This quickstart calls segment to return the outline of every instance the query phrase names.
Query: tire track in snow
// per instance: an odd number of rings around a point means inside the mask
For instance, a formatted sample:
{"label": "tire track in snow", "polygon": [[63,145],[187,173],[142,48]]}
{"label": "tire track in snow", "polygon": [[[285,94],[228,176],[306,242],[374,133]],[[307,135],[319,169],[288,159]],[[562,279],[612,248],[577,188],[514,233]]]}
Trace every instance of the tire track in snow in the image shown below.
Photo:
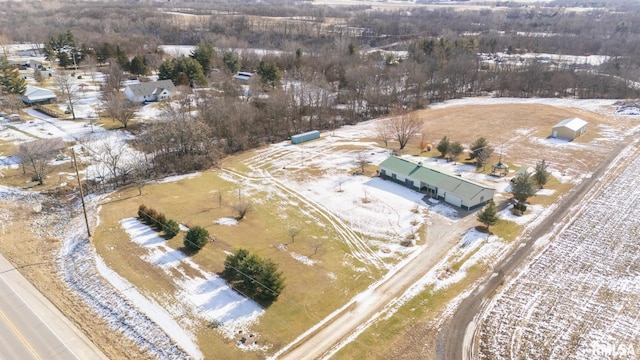
{"label": "tire track in snow", "polygon": [[284,194],[292,197],[304,204],[327,220],[340,235],[350,249],[353,256],[362,263],[371,265],[377,268],[385,268],[385,263],[368,244],[347,225],[344,221],[320,204],[308,198],[303,194],[286,186],[273,177],[267,170],[253,168],[251,169],[263,176],[258,177],[256,176],[246,176],[230,169],[221,169],[228,174],[247,180],[252,180],[259,178],[269,182]]}

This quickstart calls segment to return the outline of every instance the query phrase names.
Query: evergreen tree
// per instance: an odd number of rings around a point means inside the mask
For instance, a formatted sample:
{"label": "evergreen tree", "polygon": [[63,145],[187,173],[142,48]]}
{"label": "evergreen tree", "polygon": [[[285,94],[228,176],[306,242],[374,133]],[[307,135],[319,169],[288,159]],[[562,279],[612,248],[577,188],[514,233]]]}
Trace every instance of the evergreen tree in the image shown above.
{"label": "evergreen tree", "polygon": [[241,60],[240,59],[235,53],[231,52],[225,52],[223,56],[223,61],[224,63],[230,71],[230,72],[234,74],[240,70],[242,66]]}
{"label": "evergreen tree", "polygon": [[175,85],[189,85],[192,81],[197,84],[203,86],[207,84],[207,79],[203,72],[202,67],[195,59],[188,57],[183,56],[166,61],[159,67],[159,79],[171,79]]}
{"label": "evergreen tree", "polygon": [[456,141],[449,145],[447,152],[449,154],[450,160],[455,161],[456,161],[459,156],[464,152],[464,147],[460,142]]}
{"label": "evergreen tree", "polygon": [[225,267],[223,271],[222,276],[236,289],[241,293],[263,304],[275,301],[285,287],[283,274],[278,269],[278,265],[268,259],[263,259],[256,254],[252,254],[244,249],[239,249],[233,254],[227,256],[224,263]]}
{"label": "evergreen tree", "polygon": [[208,242],[209,234],[207,230],[199,226],[191,227],[185,236],[183,243],[186,248],[194,251],[198,251],[204,247]]}
{"label": "evergreen tree", "polygon": [[197,46],[191,53],[189,56],[197,61],[201,66],[205,74],[209,74],[211,67],[212,60],[214,55],[214,47],[210,44],[201,42]]}
{"label": "evergreen tree", "polygon": [[550,174],[547,169],[548,165],[544,159],[536,164],[534,178],[534,180],[541,190],[548,181],[550,176]]}
{"label": "evergreen tree", "polygon": [[477,213],[477,220],[486,226],[487,231],[489,231],[489,227],[495,225],[499,219],[497,213],[497,208],[492,198],[488,203],[482,210]]}
{"label": "evergreen tree", "polygon": [[525,203],[529,197],[533,196],[537,191],[534,180],[527,171],[523,172],[513,179],[511,186],[511,192],[516,200],[521,203]]}
{"label": "evergreen tree", "polygon": [[145,64],[144,57],[142,56],[135,56],[131,61],[129,67],[129,72],[134,75],[140,76],[141,75],[146,75],[148,72],[147,66]]}
{"label": "evergreen tree", "polygon": [[449,150],[450,142],[449,140],[445,135],[439,142],[436,147],[436,149],[440,152],[442,157],[444,157],[448,154]]}
{"label": "evergreen tree", "polygon": [[20,74],[17,68],[16,68],[10,63],[6,57],[4,56],[0,62],[0,89],[2,93],[11,94],[16,94],[23,95],[26,89],[26,81]]}
{"label": "evergreen tree", "polygon": [[474,142],[470,147],[471,152],[470,157],[471,159],[475,159],[477,167],[485,165],[488,160],[491,156],[493,152],[493,148],[489,145],[487,141],[484,137],[480,137],[474,141]]}
{"label": "evergreen tree", "polygon": [[269,62],[261,61],[256,71],[258,75],[260,75],[263,86],[267,86],[273,89],[279,83],[281,78],[281,74],[280,70],[276,64]]}

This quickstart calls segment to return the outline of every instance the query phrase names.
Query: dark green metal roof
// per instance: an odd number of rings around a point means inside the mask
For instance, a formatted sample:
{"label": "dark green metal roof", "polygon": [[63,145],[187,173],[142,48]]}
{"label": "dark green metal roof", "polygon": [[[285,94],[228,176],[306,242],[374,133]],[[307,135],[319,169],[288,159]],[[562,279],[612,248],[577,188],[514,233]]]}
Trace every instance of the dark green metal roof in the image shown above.
{"label": "dark green metal roof", "polygon": [[464,178],[454,173],[425,164],[419,164],[406,159],[395,156],[391,156],[385,160],[380,164],[380,168],[387,169],[392,172],[398,174],[408,177],[453,193],[470,200],[484,190],[495,190],[495,189],[473,181]]}

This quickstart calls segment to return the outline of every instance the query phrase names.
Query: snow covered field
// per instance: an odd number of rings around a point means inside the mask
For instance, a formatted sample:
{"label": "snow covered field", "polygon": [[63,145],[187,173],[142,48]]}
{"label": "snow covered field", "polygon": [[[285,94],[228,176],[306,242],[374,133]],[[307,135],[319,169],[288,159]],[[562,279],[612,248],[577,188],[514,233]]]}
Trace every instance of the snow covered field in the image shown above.
{"label": "snow covered field", "polygon": [[636,147],[620,157],[630,159],[628,164],[615,164],[622,173],[612,184],[591,197],[580,213],[575,214],[571,222],[550,239],[549,246],[527,266],[518,277],[509,282],[499,296],[494,299],[484,317],[480,330],[480,354],[482,359],[637,359],[640,354],[640,250],[637,237],[640,230],[640,193],[636,190],[640,184],[640,160]]}

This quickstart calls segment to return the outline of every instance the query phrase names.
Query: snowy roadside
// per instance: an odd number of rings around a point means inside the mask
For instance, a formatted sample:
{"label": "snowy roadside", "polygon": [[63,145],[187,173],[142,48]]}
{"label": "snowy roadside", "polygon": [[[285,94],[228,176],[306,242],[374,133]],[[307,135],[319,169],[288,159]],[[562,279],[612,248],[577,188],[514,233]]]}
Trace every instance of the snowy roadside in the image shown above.
{"label": "snowy roadside", "polygon": [[[204,358],[192,340],[193,335],[187,333],[174,322],[160,306],[146,299],[130,286],[127,292],[123,292],[126,282],[122,279],[118,280],[112,270],[108,269],[98,258],[95,250],[86,237],[82,213],[78,213],[69,219],[60,219],[67,224],[62,240],[62,245],[57,258],[60,275],[72,292],[76,293],[105,320],[114,331],[120,332],[137,343],[150,357],[162,359],[181,359],[190,358],[199,359]],[[96,209],[97,198],[88,199],[91,204],[88,209]],[[91,217],[96,218],[94,212]]]}

